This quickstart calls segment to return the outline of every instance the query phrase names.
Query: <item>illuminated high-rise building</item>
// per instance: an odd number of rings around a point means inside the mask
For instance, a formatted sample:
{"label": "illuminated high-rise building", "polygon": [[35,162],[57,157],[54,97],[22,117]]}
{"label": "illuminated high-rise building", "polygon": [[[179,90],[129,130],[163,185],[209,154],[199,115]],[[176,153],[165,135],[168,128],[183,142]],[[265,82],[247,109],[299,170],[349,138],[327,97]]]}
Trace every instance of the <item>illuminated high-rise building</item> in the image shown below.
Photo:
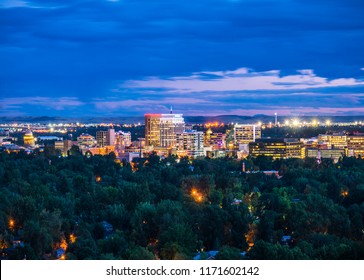
{"label": "illuminated high-rise building", "polygon": [[185,123],[182,114],[174,114],[145,114],[145,132],[146,144],[147,146],[162,147],[174,147],[176,144],[176,135],[184,132],[185,127]]}
{"label": "illuminated high-rise building", "polygon": [[159,147],[160,145],[160,124],[161,114],[146,114],[145,117],[145,133],[146,145],[148,146],[152,146]]}
{"label": "illuminated high-rise building", "polygon": [[234,143],[237,144],[248,144],[251,142],[255,142],[256,140],[261,138],[261,127],[256,125],[244,124],[235,124],[234,129]]}
{"label": "illuminated high-rise building", "polygon": [[96,138],[97,144],[100,148],[101,147],[107,146],[107,142],[106,139],[107,135],[107,131],[97,131],[96,134]]}
{"label": "illuminated high-rise building", "polygon": [[176,135],[179,134],[183,133],[185,129],[185,123],[182,114],[162,114],[160,121],[160,146],[163,147],[174,147],[176,144]]}

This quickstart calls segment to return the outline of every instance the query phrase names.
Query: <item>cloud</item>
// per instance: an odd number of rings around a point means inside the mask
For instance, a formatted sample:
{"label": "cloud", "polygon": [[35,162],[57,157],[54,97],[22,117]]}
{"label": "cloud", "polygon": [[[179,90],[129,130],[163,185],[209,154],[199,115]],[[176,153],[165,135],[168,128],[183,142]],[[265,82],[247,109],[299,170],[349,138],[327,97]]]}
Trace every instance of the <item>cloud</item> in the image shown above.
{"label": "cloud", "polygon": [[[33,100],[29,105],[10,104],[6,106],[17,106],[29,113],[39,113],[39,108],[52,108],[69,115],[69,107],[81,114],[108,114],[121,112],[125,114],[141,114],[145,106],[152,104],[162,110],[171,103],[170,97],[182,98],[175,101],[177,110],[194,113],[200,109],[203,113],[224,112],[233,112],[244,106],[265,110],[270,103],[288,107],[298,104],[305,108],[352,106],[356,108],[362,105],[362,68],[364,64],[363,48],[364,7],[359,0],[337,1],[308,1],[198,0],[157,0],[153,1],[141,0],[111,2],[106,0],[2,0],[0,6],[0,99],[5,95],[20,99],[41,96],[47,99],[52,107],[43,106]],[[60,100],[64,95],[74,96],[86,104],[78,106],[56,106],[51,100]],[[99,105],[93,103],[99,97],[103,97]],[[190,98],[197,103],[189,102]]]}
{"label": "cloud", "polygon": [[171,104],[176,112],[191,115],[239,114],[243,115],[272,114],[278,111],[280,115],[285,114],[301,115],[306,114],[344,114],[364,114],[364,81],[356,78],[341,77],[334,79],[317,75],[313,69],[304,69],[283,75],[281,70],[256,71],[245,67],[234,70],[208,71],[195,72],[185,76],[144,77],[138,80],[129,80],[122,83],[118,87],[111,90],[115,97],[107,99],[101,99],[94,103],[98,110],[116,112],[121,109],[126,113],[137,112],[141,114],[151,111],[166,112]]}
{"label": "cloud", "polygon": [[32,7],[28,5],[28,2],[20,0],[3,0],[0,4],[0,8],[10,8],[27,7]]}
{"label": "cloud", "polygon": [[68,107],[75,107],[84,105],[85,104],[77,99],[79,98],[67,97],[52,98],[46,97],[28,97],[20,98],[14,97],[16,98],[6,98],[0,99],[0,105],[1,103],[0,109],[3,110],[17,108],[17,109],[22,108],[26,109],[28,105],[32,106],[41,107],[49,109],[58,110],[63,110]]}
{"label": "cloud", "polygon": [[[163,88],[168,89],[168,93],[187,93],[213,91],[225,91],[223,92],[234,91],[261,90],[301,90],[317,88],[339,87],[348,86],[364,86],[364,81],[351,78],[340,78],[331,80],[325,77],[321,77],[315,74],[313,70],[297,70],[298,74],[287,75],[283,76],[278,70],[258,72],[244,68],[231,71],[195,72],[191,76],[162,78],[154,77],[148,77],[142,80],[135,80],[127,81],[121,85],[121,87],[139,89],[147,88],[152,89],[154,88],[159,89]],[[210,75],[210,79],[206,79],[206,74]]]}

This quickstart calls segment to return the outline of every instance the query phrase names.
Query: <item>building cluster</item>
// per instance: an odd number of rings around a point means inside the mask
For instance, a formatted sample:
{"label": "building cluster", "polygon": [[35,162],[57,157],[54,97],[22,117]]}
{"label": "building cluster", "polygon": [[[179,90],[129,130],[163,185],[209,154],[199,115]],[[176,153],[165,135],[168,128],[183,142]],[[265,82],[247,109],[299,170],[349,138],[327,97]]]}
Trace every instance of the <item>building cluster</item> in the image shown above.
{"label": "building cluster", "polygon": [[296,139],[292,138],[280,139],[260,139],[253,142],[249,143],[249,154],[256,156],[262,155],[269,156],[275,159],[280,158],[316,158],[319,162],[322,159],[330,159],[337,163],[340,157],[346,156],[353,157],[364,157],[364,134],[359,134],[347,135],[344,133],[334,133],[332,134],[321,134],[316,137],[308,139]]}
{"label": "building cluster", "polygon": [[[321,134],[316,137],[307,139],[283,138],[262,138],[262,124],[233,124],[228,130],[217,124],[196,127],[200,130],[194,130],[191,125],[186,124],[182,114],[174,114],[171,110],[170,114],[145,114],[145,138],[138,138],[132,142],[131,132],[115,131],[115,126],[101,126],[102,130],[96,131],[95,135],[84,133],[78,136],[76,141],[68,140],[53,136],[40,136],[36,139],[30,129],[23,129],[23,146],[13,145],[13,139],[9,136],[9,132],[0,137],[0,148],[13,152],[17,152],[23,149],[30,150],[41,147],[38,143],[44,141],[52,141],[56,150],[64,156],[68,155],[74,145],[85,155],[107,155],[113,152],[121,160],[131,161],[135,158],[147,157],[153,152],[163,157],[170,155],[193,158],[204,157],[213,158],[231,156],[241,159],[250,155],[256,157],[261,155],[268,156],[274,159],[297,158],[314,158],[318,160],[329,159],[335,161],[344,156],[364,157],[364,134],[351,134],[343,133]],[[280,126],[276,118],[275,125]]]}
{"label": "building cluster", "polygon": [[161,155],[172,154],[179,156],[186,156],[194,158],[199,157],[217,157],[234,156],[238,158],[244,158],[250,155],[256,157],[262,155],[271,157],[275,159],[298,158],[303,159],[307,157],[319,160],[324,159],[330,159],[337,162],[340,157],[347,156],[364,157],[364,134],[358,134],[348,135],[345,133],[321,134],[316,137],[308,139],[284,138],[272,139],[274,138],[262,138],[262,128],[261,124],[234,124],[233,129],[225,131],[225,133],[217,132],[213,132],[210,125],[206,132],[187,129],[181,114],[145,114],[145,121],[146,151],[154,151]]}
{"label": "building cluster", "polygon": [[205,155],[204,148],[204,136],[203,132],[190,129],[186,129],[185,121],[181,114],[173,114],[172,112],[169,114],[145,114],[145,147],[147,151],[154,151],[161,155],[175,154],[181,157],[183,156],[194,157],[200,157]]}

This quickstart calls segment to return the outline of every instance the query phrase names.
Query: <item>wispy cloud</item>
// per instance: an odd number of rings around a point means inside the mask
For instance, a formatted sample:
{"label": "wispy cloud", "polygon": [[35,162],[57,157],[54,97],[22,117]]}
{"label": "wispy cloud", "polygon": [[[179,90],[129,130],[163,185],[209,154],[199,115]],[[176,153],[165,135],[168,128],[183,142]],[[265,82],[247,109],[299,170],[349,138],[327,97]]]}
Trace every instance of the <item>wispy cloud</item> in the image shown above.
{"label": "wispy cloud", "polygon": [[42,107],[55,110],[63,110],[68,107],[75,107],[85,105],[78,98],[70,97],[48,98],[50,97],[26,97],[22,98],[6,98],[0,99],[0,110],[5,110],[9,109],[22,108],[26,109],[27,105]]}
{"label": "wispy cloud", "polygon": [[189,75],[183,76],[146,77],[138,80],[129,80],[122,83],[111,91],[115,98],[103,99],[94,102],[97,109],[104,110],[117,110],[121,108],[127,111],[135,109],[139,112],[148,111],[153,108],[167,112],[170,105],[174,106],[178,112],[193,115],[238,114],[242,115],[269,114],[276,112],[289,115],[316,114],[336,114],[343,115],[364,113],[364,81],[358,78],[346,77],[339,77],[334,79],[315,74],[314,69],[300,69],[291,74],[283,75],[281,70],[258,71],[244,67],[235,70],[194,72]]}
{"label": "wispy cloud", "polygon": [[164,88],[173,93],[188,93],[208,91],[222,91],[226,92],[231,91],[264,90],[302,90],[318,88],[340,87],[353,86],[360,86],[364,85],[364,81],[353,78],[344,78],[330,79],[316,75],[312,69],[297,70],[297,74],[283,76],[279,70],[259,72],[254,71],[247,68],[240,68],[234,71],[196,72],[189,76],[181,77],[160,78],[154,77],[148,77],[142,80],[135,80],[127,81],[120,86],[122,87],[140,89],[146,88],[151,89],[155,88],[158,89]]}
{"label": "wispy cloud", "polygon": [[0,8],[14,8],[23,7],[27,7],[29,6],[28,2],[20,0],[4,0],[0,2]]}

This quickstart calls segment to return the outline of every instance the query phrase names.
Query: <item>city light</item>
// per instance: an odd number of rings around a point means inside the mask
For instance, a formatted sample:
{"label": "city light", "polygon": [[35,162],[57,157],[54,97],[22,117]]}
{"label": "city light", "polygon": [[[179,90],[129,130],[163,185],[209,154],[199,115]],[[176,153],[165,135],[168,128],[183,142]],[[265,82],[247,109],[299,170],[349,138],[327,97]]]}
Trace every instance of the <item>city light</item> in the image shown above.
{"label": "city light", "polygon": [[70,242],[73,243],[75,242],[77,238],[74,234],[70,234]]}
{"label": "city light", "polygon": [[294,119],[293,122],[293,126],[298,126],[299,124],[299,120],[298,119]]}
{"label": "city light", "polygon": [[341,196],[346,197],[350,196],[349,195],[349,194],[348,190],[344,190],[341,192]]}
{"label": "city light", "polygon": [[195,201],[200,203],[203,202],[204,198],[204,196],[200,193],[199,192],[197,189],[193,188],[191,190],[191,195]]}
{"label": "city light", "polygon": [[331,125],[331,121],[330,120],[326,120],[325,124],[328,126]]}
{"label": "city light", "polygon": [[9,228],[11,228],[12,229],[15,225],[15,221],[11,218],[9,220]]}

